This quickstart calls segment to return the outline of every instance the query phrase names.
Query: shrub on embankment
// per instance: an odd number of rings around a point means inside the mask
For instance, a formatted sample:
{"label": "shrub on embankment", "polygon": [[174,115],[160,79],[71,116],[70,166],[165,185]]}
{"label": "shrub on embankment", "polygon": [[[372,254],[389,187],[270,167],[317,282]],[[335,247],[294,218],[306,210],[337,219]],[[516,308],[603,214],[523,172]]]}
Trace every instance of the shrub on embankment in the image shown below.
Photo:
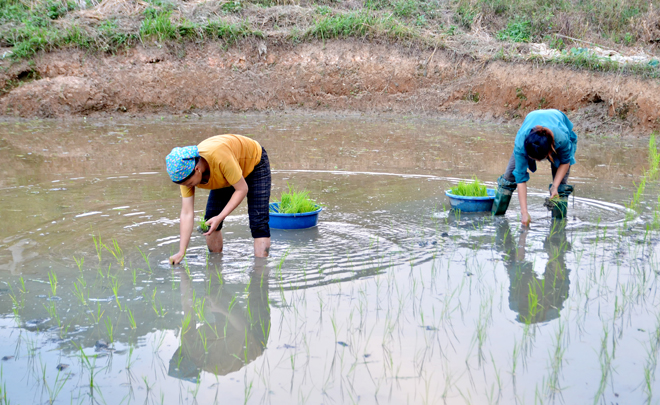
{"label": "shrub on embankment", "polygon": [[[503,44],[518,42],[544,42],[550,49],[565,50],[571,47],[598,44],[609,48],[638,47],[656,55],[660,44],[660,0],[358,0],[354,1],[236,0],[189,1],[169,0],[74,0],[0,0],[0,45],[2,58],[26,59],[39,52],[70,46],[97,52],[117,52],[123,48],[156,41],[185,41],[198,42],[219,40],[230,43],[245,37],[285,39],[294,43],[314,39],[347,38],[379,38],[389,41],[401,41],[426,47],[442,47],[449,43],[452,50],[469,54],[475,52],[474,43],[484,38],[495,38]],[[569,55],[564,61],[574,66],[605,71],[608,64]],[[490,44],[491,57],[500,57]]]}

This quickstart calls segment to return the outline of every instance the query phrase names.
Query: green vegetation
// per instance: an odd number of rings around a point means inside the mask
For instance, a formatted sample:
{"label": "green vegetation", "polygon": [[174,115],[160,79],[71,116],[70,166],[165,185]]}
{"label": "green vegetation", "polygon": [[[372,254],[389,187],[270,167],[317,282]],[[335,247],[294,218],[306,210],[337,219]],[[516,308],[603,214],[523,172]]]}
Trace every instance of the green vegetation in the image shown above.
{"label": "green vegetation", "polygon": [[[619,49],[623,46],[650,49],[657,49],[660,38],[657,22],[660,18],[660,0],[603,0],[365,0],[361,3],[304,1],[295,3],[297,7],[289,10],[281,8],[295,2],[288,0],[207,1],[193,7],[182,0],[146,0],[128,8],[111,1],[23,0],[0,0],[0,46],[9,49],[0,53],[0,59],[29,60],[39,53],[65,48],[77,48],[87,52],[116,53],[138,45],[161,47],[165,44],[174,45],[178,56],[186,55],[182,44],[199,44],[218,40],[224,47],[245,39],[277,38],[295,44],[306,41],[355,38],[393,42],[433,50],[449,48],[454,54],[488,59],[562,65],[585,70],[631,74],[649,78],[660,78],[660,63],[655,59],[647,63],[622,64],[605,57],[599,57],[585,48],[599,45],[606,48]],[[561,51],[559,56],[546,57],[523,51],[507,43],[545,43],[549,48]],[[37,71],[32,75],[8,78],[0,93],[7,93],[24,82],[40,79]],[[474,38],[473,32],[484,33],[501,41],[502,47],[487,46]],[[469,101],[478,102],[478,93],[467,97]],[[264,7],[273,16],[264,20]]]}
{"label": "green vegetation", "polygon": [[391,16],[378,16],[365,11],[358,11],[344,14],[333,15],[321,18],[307,31],[306,36],[322,39],[356,37],[375,37],[380,36],[393,39],[415,38],[415,32],[410,28],[402,24]]}
{"label": "green vegetation", "polygon": [[450,189],[450,192],[455,195],[462,196],[480,197],[484,197],[488,196],[487,187],[476,178],[476,175],[471,182],[461,181],[455,186]]}
{"label": "green vegetation", "polygon": [[277,212],[287,214],[303,213],[316,211],[320,205],[313,200],[309,198],[309,191],[297,191],[290,185],[288,185],[288,191],[283,192],[279,204],[279,210],[275,211],[271,209],[271,212]]}
{"label": "green vegetation", "polygon": [[497,38],[501,40],[507,40],[515,42],[529,42],[532,36],[531,23],[525,20],[521,20],[519,21],[509,22],[506,28],[498,32],[497,33]]}
{"label": "green vegetation", "polygon": [[594,40],[603,39],[615,42],[626,42],[630,44],[640,40],[646,40],[642,27],[645,21],[653,21],[660,5],[658,1],[634,0],[620,1],[612,0],[457,0],[455,20],[466,28],[471,28],[478,18],[481,24],[509,32],[528,35],[531,40],[540,42],[547,35],[558,33],[578,39]]}
{"label": "green vegetation", "polygon": [[22,59],[29,58],[41,51],[50,51],[57,48],[74,47],[85,50],[115,53],[125,47],[130,47],[147,40],[170,41],[179,41],[222,40],[231,43],[240,38],[251,36],[261,37],[263,33],[251,29],[245,21],[238,23],[229,23],[221,18],[209,19],[203,22],[194,23],[184,19],[174,20],[172,6],[159,6],[155,4],[145,9],[141,15],[142,21],[137,31],[113,14],[96,25],[82,24],[67,16],[78,12],[75,3],[69,2],[65,7],[62,2],[50,1],[29,3],[22,0],[0,0],[0,43],[5,43],[12,48],[11,54],[14,59]]}
{"label": "green vegetation", "polygon": [[627,216],[627,220],[631,220],[634,215],[635,210],[637,210],[643,194],[646,188],[647,182],[654,180],[657,178],[660,165],[660,153],[658,153],[656,142],[656,134],[654,133],[650,135],[648,148],[649,154],[648,160],[649,168],[644,173],[640,181],[637,185],[636,183],[637,189],[633,195],[632,199],[628,205],[629,211]]}
{"label": "green vegetation", "polygon": [[205,213],[199,220],[199,222],[198,224],[201,231],[205,233],[208,232],[209,228],[209,227],[206,223],[205,217]]}

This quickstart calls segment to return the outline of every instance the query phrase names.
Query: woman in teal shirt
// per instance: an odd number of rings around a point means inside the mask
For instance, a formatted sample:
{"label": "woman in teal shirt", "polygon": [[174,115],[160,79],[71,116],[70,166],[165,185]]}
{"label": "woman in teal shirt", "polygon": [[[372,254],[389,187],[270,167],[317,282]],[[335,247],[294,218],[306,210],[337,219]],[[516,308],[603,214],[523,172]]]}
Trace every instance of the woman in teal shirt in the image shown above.
{"label": "woman in teal shirt", "polygon": [[575,153],[577,146],[577,135],[572,131],[573,125],[564,113],[555,109],[531,111],[526,117],[516,136],[514,150],[504,174],[498,180],[498,190],[492,214],[501,215],[505,213],[510,200],[512,191],[517,189],[519,198],[522,224],[528,225],[531,221],[527,207],[527,188],[526,183],[529,179],[529,171],[536,172],[536,162],[548,159],[551,163],[553,182],[549,188],[551,199],[558,196],[565,199],[572,191],[572,186],[566,185],[570,171],[570,166],[575,164]]}

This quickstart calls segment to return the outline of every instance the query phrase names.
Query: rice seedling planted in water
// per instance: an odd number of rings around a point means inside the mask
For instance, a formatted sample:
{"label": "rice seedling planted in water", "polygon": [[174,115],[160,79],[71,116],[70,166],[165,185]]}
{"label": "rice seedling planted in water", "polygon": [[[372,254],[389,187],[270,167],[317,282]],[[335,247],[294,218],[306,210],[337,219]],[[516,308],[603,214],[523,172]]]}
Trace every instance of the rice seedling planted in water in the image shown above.
{"label": "rice seedling planted in water", "polygon": [[481,197],[485,197],[488,195],[486,186],[475,177],[473,177],[473,181],[471,182],[460,181],[457,185],[451,188],[450,191],[452,194],[460,196]]}
{"label": "rice seedling planted in water", "polygon": [[277,212],[285,214],[291,214],[311,212],[318,210],[320,205],[313,200],[309,198],[309,191],[298,191],[292,186],[288,184],[288,191],[282,192],[281,199],[279,202],[279,211],[274,211],[271,207],[271,212]]}

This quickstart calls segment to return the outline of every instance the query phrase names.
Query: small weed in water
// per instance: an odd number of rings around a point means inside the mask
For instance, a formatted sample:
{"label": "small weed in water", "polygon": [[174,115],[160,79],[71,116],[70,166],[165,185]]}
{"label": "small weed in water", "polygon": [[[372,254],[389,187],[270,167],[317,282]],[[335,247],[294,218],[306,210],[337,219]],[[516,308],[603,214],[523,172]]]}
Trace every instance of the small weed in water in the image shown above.
{"label": "small weed in water", "polygon": [[475,177],[474,177],[472,182],[461,181],[455,186],[450,189],[450,192],[455,195],[462,196],[480,197],[484,197],[488,196],[487,190],[486,186],[482,183]]}

